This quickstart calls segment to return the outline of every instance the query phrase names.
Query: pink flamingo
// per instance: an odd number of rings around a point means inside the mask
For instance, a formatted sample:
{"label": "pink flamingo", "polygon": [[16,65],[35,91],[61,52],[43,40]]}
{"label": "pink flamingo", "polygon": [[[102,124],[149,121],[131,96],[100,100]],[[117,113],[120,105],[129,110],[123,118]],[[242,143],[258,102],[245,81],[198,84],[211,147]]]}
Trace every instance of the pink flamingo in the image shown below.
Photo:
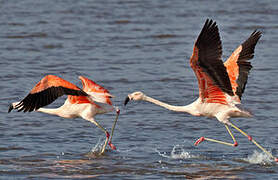
{"label": "pink flamingo", "polygon": [[[106,113],[111,111],[116,110],[117,114],[112,130],[112,134],[120,112],[119,109],[113,106],[111,101],[112,95],[104,88],[97,84],[93,81],[80,75],[79,78],[82,82],[83,90],[71,83],[59,77],[52,75],[47,75],[38,82],[24,99],[19,102],[12,103],[9,108],[8,112],[14,109],[25,112],[37,111],[40,112],[59,116],[65,118],[75,118],[80,117],[93,123],[103,131],[106,135],[106,139],[101,151],[100,154],[104,153],[106,147],[108,143],[111,148],[115,150],[116,148],[111,142],[112,137],[107,130],[100,125],[94,118],[95,115],[100,114]],[[59,97],[65,95],[69,95],[65,102],[61,107],[52,109],[43,107],[50,104],[54,101]]]}
{"label": "pink flamingo", "polygon": [[238,144],[229,128],[230,125],[246,137],[267,154],[278,162],[278,158],[273,157],[273,155],[256,142],[253,138],[229,121],[229,118],[238,117],[251,117],[251,113],[242,109],[238,106],[241,102],[241,97],[244,92],[248,77],[248,73],[252,67],[250,62],[248,60],[252,59],[254,55],[254,48],[261,36],[261,32],[255,30],[246,41],[241,44],[232,54],[224,64],[221,59],[222,53],[222,47],[218,28],[216,24],[213,20],[206,20],[206,21],[196,41],[193,49],[193,53],[190,59],[190,64],[197,78],[199,87],[199,98],[191,104],[184,106],[176,106],[170,105],[150,97],[141,92],[136,92],[129,94],[125,101],[125,105],[131,100],[141,100],[150,102],[173,111],[189,113],[194,116],[199,116],[214,117],[224,124],[228,132],[233,139],[233,143],[230,143],[205,137],[199,138],[195,143],[196,146],[205,140],[231,146],[237,146]]}

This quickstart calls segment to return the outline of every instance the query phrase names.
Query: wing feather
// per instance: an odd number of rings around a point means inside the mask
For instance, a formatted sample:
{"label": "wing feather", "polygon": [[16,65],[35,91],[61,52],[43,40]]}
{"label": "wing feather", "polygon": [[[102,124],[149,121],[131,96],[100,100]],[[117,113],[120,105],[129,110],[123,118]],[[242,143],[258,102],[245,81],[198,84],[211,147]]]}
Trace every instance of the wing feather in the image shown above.
{"label": "wing feather", "polygon": [[[222,47],[218,28],[215,21],[210,20],[206,20],[205,24],[195,43],[192,56],[191,55],[190,64],[198,80],[199,90],[199,95],[203,102],[221,102],[225,100],[224,92],[231,96],[234,95],[226,68],[223,63],[221,58],[222,54]],[[221,100],[218,98],[221,97]]]}
{"label": "wing feather", "polygon": [[254,56],[254,50],[257,43],[260,38],[262,33],[259,31],[255,30],[246,41],[241,44],[232,54],[224,64],[226,68],[229,75],[232,86],[233,91],[239,98],[239,102],[241,98],[241,97],[244,92],[245,88],[248,78],[249,71],[251,70],[252,66],[250,62],[248,60],[252,59]]}
{"label": "wing feather", "polygon": [[29,112],[36,110],[51,103],[61,96],[65,95],[82,96],[88,96],[88,94],[73,84],[63,79],[53,75],[47,75],[39,82],[36,85],[26,97],[15,106],[15,109],[18,109],[18,111]]}
{"label": "wing feather", "polygon": [[93,101],[99,102],[101,103],[105,103],[111,105],[112,105],[112,103],[111,98],[113,97],[109,92],[109,91],[93,81],[85,77],[81,76],[79,76],[79,78],[81,81],[83,86],[83,90],[87,93],[89,94]]}

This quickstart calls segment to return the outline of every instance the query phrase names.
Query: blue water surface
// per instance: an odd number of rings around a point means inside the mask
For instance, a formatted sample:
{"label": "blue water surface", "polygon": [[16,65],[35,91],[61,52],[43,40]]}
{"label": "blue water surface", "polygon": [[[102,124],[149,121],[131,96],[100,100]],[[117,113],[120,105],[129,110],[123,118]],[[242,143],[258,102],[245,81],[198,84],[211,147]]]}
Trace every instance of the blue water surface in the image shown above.
{"label": "blue water surface", "polygon": [[[223,47],[223,57],[224,61],[256,28],[264,33],[255,50],[255,58],[251,61],[253,65],[242,101],[244,107],[253,113],[255,117],[233,119],[233,122],[246,131],[274,155],[278,156],[277,112],[278,102],[278,63],[277,59],[278,29],[278,4],[276,0],[256,1],[241,0],[237,1],[212,1],[196,0],[192,1],[170,0],[124,0],[120,1],[86,0],[79,1],[71,0],[52,1],[32,0],[16,0],[12,1],[1,1],[0,6],[0,126],[0,179],[176,179],[277,179],[278,166],[245,137],[234,131],[239,144],[236,148],[205,142],[196,147],[192,144],[201,136],[204,136],[228,141],[232,141],[224,126],[216,120],[203,117],[195,117],[182,113],[172,112],[146,102],[133,102],[123,108],[123,102],[128,93],[139,90],[150,96],[174,105],[183,105],[191,103],[198,97],[198,87],[196,78],[188,63],[192,53],[193,45],[206,19],[212,17],[218,24]],[[82,119],[67,119],[35,112],[27,113],[7,112],[9,103],[23,99],[36,83],[47,74],[54,74],[80,86],[79,75],[90,78],[109,90],[111,94],[115,95],[114,104],[122,109],[113,140],[118,149],[114,151],[108,149],[104,155],[98,156],[94,152],[103,142],[105,137],[102,131],[93,124]],[[96,120],[110,131],[116,113],[110,113],[96,116]],[[66,97],[59,99],[49,107],[57,107],[62,104]]]}

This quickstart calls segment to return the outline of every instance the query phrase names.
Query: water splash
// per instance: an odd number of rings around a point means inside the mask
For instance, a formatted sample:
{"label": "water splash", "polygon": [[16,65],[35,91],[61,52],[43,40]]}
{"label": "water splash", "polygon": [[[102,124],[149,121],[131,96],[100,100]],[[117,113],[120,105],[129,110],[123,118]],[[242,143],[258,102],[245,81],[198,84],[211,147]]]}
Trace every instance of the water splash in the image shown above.
{"label": "water splash", "polygon": [[94,147],[92,147],[91,151],[87,152],[84,156],[90,159],[94,159],[99,157],[103,155],[101,154],[100,153],[104,144],[104,142],[102,138],[100,138],[97,143],[96,143]]}
{"label": "water splash", "polygon": [[188,159],[196,157],[192,155],[184,149],[179,145],[175,145],[170,153],[170,154],[166,152],[161,152],[156,149],[156,153],[157,151],[159,155],[166,158],[173,159]]}
{"label": "water splash", "polygon": [[94,144],[96,145],[91,149],[91,153],[99,153],[101,151],[104,144],[103,138],[100,138],[97,143],[98,144]]}
{"label": "water splash", "polygon": [[262,152],[254,151],[252,155],[250,155],[246,158],[243,159],[243,160],[248,162],[252,164],[256,164],[269,165],[273,163],[274,162],[266,153]]}

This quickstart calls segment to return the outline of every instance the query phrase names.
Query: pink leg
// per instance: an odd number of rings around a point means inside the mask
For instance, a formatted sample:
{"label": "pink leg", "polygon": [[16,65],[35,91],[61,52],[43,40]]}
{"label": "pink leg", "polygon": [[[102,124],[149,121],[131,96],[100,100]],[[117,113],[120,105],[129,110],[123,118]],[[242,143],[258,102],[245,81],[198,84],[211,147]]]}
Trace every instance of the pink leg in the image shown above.
{"label": "pink leg", "polygon": [[[116,150],[116,146],[115,146],[111,143],[111,139],[108,143],[108,144],[112,150]],[[109,132],[106,131],[106,136],[107,140],[109,140],[110,136]]]}
{"label": "pink leg", "polygon": [[110,135],[108,131],[105,131],[106,135],[106,138],[109,139]]}
{"label": "pink leg", "polygon": [[194,144],[196,147],[198,145],[206,139],[204,137],[200,137]]}
{"label": "pink leg", "polygon": [[120,113],[120,109],[116,108],[116,118],[115,118],[113,126],[111,132],[111,137],[108,143],[111,149],[116,150],[116,146],[115,146],[111,143],[114,132],[115,127],[118,119],[118,117]]}
{"label": "pink leg", "polygon": [[117,149],[116,146],[114,146],[111,142],[110,140],[108,143],[108,144],[112,150],[116,150]]}
{"label": "pink leg", "polygon": [[[115,146],[111,143],[111,139],[108,143],[108,144],[112,150],[116,150],[116,146]],[[110,136],[109,132],[106,131],[105,134],[106,132],[106,137],[108,141],[110,137]]]}
{"label": "pink leg", "polygon": [[217,143],[226,145],[230,146],[234,146],[234,147],[238,146],[238,144],[235,140],[234,144],[222,141],[209,138],[206,138],[202,137],[198,139],[194,144],[196,147],[198,145],[202,142],[206,140],[207,141],[209,141]]}
{"label": "pink leg", "polygon": [[234,124],[230,123],[231,126],[237,130],[242,134],[248,138],[248,140],[252,142],[253,143],[264,152],[267,154],[277,162],[278,162],[278,158],[273,156],[273,155],[259,144],[249,135],[236,126]]}
{"label": "pink leg", "polygon": [[222,144],[226,145],[231,146],[237,147],[238,145],[238,144],[232,133],[227,125],[225,123],[225,126],[227,130],[232,138],[234,142],[234,144],[226,142],[213,139],[210,138],[206,138],[202,137],[197,140],[194,144],[196,146],[202,142],[206,140],[209,141]]}

